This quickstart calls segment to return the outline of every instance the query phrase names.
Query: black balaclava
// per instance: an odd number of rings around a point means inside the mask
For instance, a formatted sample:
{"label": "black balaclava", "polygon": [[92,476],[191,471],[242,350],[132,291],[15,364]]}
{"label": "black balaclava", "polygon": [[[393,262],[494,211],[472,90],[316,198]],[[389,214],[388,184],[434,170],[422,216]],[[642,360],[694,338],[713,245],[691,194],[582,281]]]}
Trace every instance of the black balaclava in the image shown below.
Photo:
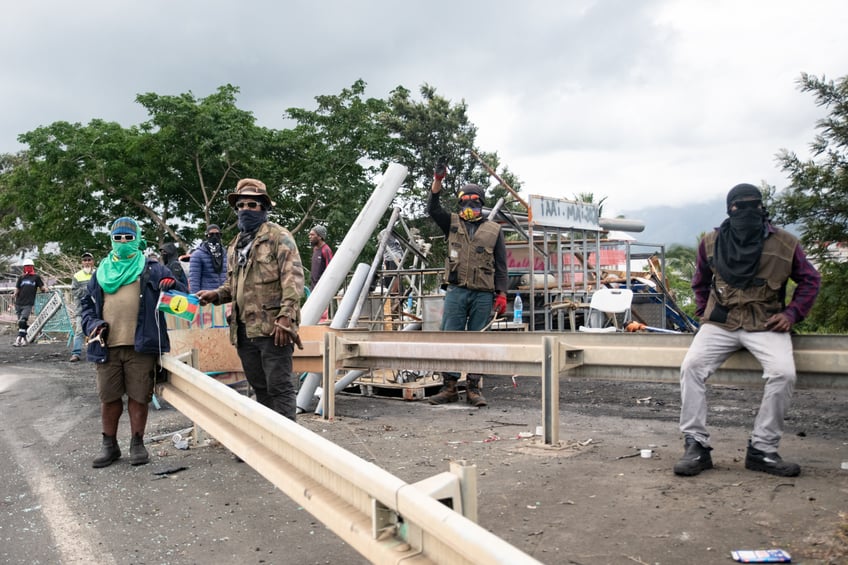
{"label": "black balaclava", "polygon": [[178,251],[176,245],[170,242],[162,245],[160,249],[160,257],[162,265],[169,265],[172,261],[176,259],[178,255]]}
{"label": "black balaclava", "polygon": [[[464,220],[468,222],[478,222],[483,219],[482,213],[482,209],[485,203],[484,198],[484,192],[482,188],[475,184],[466,184],[461,189],[459,193],[459,208],[458,215]],[[476,195],[477,199],[470,199],[463,201],[465,195]]]}
{"label": "black balaclava", "polygon": [[[766,213],[762,206],[762,194],[758,188],[750,184],[739,184],[732,188],[727,195],[727,206],[728,218],[721,224],[715,246],[715,259],[717,272],[727,283],[736,288],[746,289],[753,280],[758,269],[766,234]],[[734,203],[738,209],[731,212]]]}

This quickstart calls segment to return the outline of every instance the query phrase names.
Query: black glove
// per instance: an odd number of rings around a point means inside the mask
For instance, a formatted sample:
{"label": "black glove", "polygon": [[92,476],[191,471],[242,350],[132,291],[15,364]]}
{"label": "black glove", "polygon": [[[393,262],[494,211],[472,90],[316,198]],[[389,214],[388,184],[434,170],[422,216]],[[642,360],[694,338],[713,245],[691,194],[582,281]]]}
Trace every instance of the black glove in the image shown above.
{"label": "black glove", "polygon": [[159,285],[159,289],[162,291],[167,291],[175,287],[176,283],[175,278],[165,277],[160,280]]}
{"label": "black glove", "polygon": [[448,159],[447,156],[440,156],[434,168],[434,178],[437,180],[442,180],[445,178],[447,169],[447,163]]}

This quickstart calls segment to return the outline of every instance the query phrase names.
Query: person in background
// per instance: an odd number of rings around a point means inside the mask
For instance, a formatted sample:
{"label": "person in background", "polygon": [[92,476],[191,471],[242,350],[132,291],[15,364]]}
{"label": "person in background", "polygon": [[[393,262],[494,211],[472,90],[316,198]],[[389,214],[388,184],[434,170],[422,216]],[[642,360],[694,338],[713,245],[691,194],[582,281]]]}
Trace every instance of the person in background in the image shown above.
{"label": "person in background", "polygon": [[93,254],[86,252],[81,255],[82,268],[72,276],[71,291],[74,307],[74,338],[72,348],[72,354],[69,360],[71,362],[79,362],[81,358],[84,334],[82,327],[81,302],[86,292],[86,288],[95,271]]}
{"label": "person in background", "polygon": [[188,288],[188,279],[183,269],[180,259],[180,250],[174,242],[169,242],[162,245],[159,250],[160,254],[160,262],[170,270],[175,280],[182,284],[184,288]]}
{"label": "person in background", "polygon": [[13,346],[18,347],[27,345],[28,322],[35,304],[36,295],[39,291],[43,292],[47,290],[44,282],[40,276],[36,273],[33,261],[30,259],[24,259],[22,266],[22,274],[17,277],[13,298],[15,302],[15,307],[18,329],[18,334]]}
{"label": "person in background", "polygon": [[[483,218],[484,190],[476,184],[464,184],[458,195],[458,212],[449,212],[443,209],[440,202],[442,183],[446,173],[445,165],[441,162],[436,166],[427,207],[429,214],[447,238],[448,256],[444,279],[446,289],[441,327],[442,331],[480,331],[485,327],[493,311],[500,315],[506,311],[507,271],[506,250],[503,233],[497,223]],[[444,372],[444,384],[440,392],[429,398],[429,404],[442,404],[458,401],[457,383],[459,374]],[[478,407],[486,406],[487,402],[480,391],[481,374],[468,373],[466,395],[467,403]]]}
{"label": "person in background", "polygon": [[143,441],[154,384],[154,377],[159,356],[171,350],[164,313],[157,309],[160,292],[174,289],[185,292],[186,288],[159,262],[144,257],[143,252],[147,244],[136,221],[125,216],[115,220],[110,228],[111,252],[102,260],[88,284],[81,303],[82,324],[89,341],[87,359],[95,363],[97,388],[101,406],[102,441],[100,454],[91,462],[94,469],[109,466],[122,456],[117,439],[119,421],[123,411],[123,396],[126,394],[131,436],[129,456],[131,466],[149,463],[149,455]]}
{"label": "person in background", "polygon": [[[777,452],[796,379],[796,375],[790,331],[793,325],[803,320],[812,308],[820,286],[820,275],[808,260],[796,237],[772,225],[763,206],[761,190],[750,184],[738,184],[729,191],[726,201],[728,218],[715,230],[705,235],[700,242],[692,285],[696,300],[696,313],[702,322],[681,365],[681,406],[679,428],[684,436],[684,456],[672,467],[676,475],[691,476],[712,468],[710,437],[707,426],[706,380],[738,349],[747,349],[763,367],[764,392],[747,447],[745,465],[747,469],[782,476],[796,476],[801,473],[799,464],[783,461]],[[797,283],[791,301],[785,305],[788,279]]]}
{"label": "person in background", "polygon": [[227,260],[226,251],[221,241],[222,235],[219,226],[211,223],[206,230],[206,238],[194,251],[190,257],[189,280],[189,291],[193,293],[202,290],[213,290],[223,285],[227,277]]}
{"label": "person in background", "polygon": [[292,421],[296,420],[296,395],[292,359],[295,344],[299,344],[300,302],[304,288],[304,273],[296,242],[288,230],[268,220],[268,213],[274,205],[262,181],[246,178],[238,182],[235,191],[228,195],[228,204],[237,211],[239,234],[230,244],[227,252],[228,274],[226,281],[215,290],[200,290],[195,293],[203,305],[233,303],[230,319],[230,337],[240,357],[246,379],[255,392],[257,401]]}
{"label": "person in background", "polygon": [[[310,273],[311,279],[311,284],[310,291],[314,290],[320,279],[326,270],[333,256],[333,253],[329,245],[325,242],[327,235],[327,231],[325,226],[319,224],[313,227],[308,234],[309,241],[312,248],[311,269]],[[329,309],[325,309],[318,321],[323,322],[327,320],[329,316]]]}
{"label": "person in background", "polygon": [[311,269],[310,273],[311,277],[311,289],[314,289],[333,257],[333,253],[329,245],[326,243],[327,231],[326,227],[322,225],[316,225],[309,232],[308,237],[312,248]]}

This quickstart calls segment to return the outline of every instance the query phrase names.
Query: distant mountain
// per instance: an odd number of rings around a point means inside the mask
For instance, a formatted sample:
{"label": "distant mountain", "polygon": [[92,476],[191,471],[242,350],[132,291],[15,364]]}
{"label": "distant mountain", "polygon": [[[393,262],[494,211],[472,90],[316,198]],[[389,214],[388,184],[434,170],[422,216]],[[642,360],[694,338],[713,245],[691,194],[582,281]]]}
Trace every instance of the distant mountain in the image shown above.
{"label": "distant mountain", "polygon": [[692,247],[697,245],[700,234],[719,226],[726,217],[724,196],[710,201],[678,207],[664,206],[647,207],[637,210],[622,212],[625,218],[643,221],[645,225],[644,231],[630,234],[640,243],[662,244],[667,247],[676,244]]}

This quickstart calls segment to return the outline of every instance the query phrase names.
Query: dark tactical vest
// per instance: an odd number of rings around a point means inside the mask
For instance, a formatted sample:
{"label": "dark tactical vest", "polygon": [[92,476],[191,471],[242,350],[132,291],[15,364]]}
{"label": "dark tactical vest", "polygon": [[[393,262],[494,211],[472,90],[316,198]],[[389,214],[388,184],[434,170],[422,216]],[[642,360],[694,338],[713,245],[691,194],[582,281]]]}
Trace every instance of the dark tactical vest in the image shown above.
{"label": "dark tactical vest", "polygon": [[494,250],[501,227],[495,222],[488,220],[482,220],[470,239],[465,224],[456,213],[452,213],[450,231],[448,237],[448,256],[446,260],[445,282],[473,290],[488,291],[494,291]]}
{"label": "dark tactical vest", "polygon": [[784,286],[790,275],[795,249],[799,240],[786,231],[778,229],[764,240],[763,250],[755,277],[750,286],[745,289],[734,288],[723,280],[715,268],[715,244],[719,232],[717,230],[705,235],[705,248],[710,267],[713,272],[713,279],[707,304],[704,313],[703,322],[714,324],[731,331],[742,328],[747,331],[767,331],[765,321],[771,316],[784,310]]}

